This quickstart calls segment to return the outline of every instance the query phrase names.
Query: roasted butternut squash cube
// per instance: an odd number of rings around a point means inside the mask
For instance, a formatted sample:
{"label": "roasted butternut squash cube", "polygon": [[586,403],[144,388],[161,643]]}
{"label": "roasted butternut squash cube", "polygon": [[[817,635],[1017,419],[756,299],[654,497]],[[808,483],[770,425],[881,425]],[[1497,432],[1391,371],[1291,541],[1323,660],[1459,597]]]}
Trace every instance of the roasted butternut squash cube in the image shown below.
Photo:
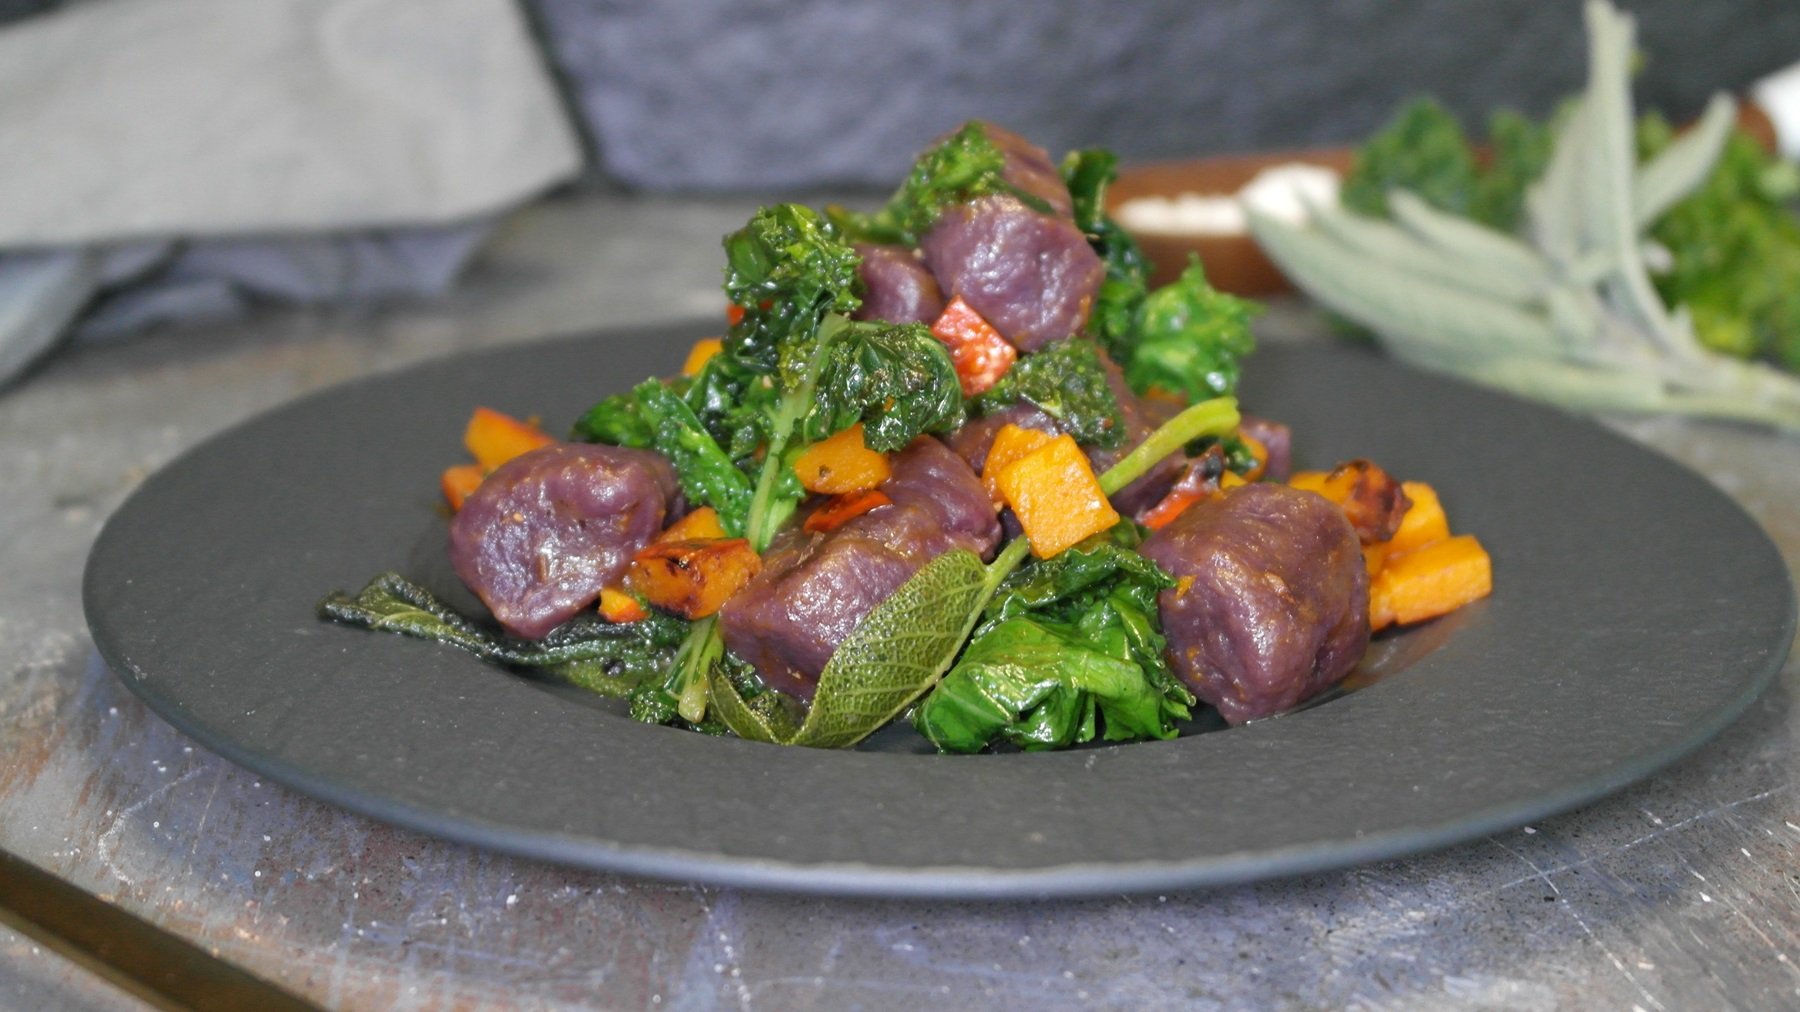
{"label": "roasted butternut squash cube", "polygon": [[863,426],[860,423],[817,442],[806,448],[796,459],[794,467],[802,486],[812,492],[833,495],[859,491],[876,487],[889,477],[891,470],[886,455],[869,449],[864,442]]}
{"label": "roasted butternut squash cube", "polygon": [[722,338],[705,338],[694,342],[684,362],[682,372],[684,376],[696,376],[710,360],[722,351]]}
{"label": "roasted butternut squash cube", "polygon": [[1054,438],[1054,434],[1009,423],[1003,426],[995,435],[983,465],[981,479],[992,501],[999,505],[1003,500],[997,482],[998,472],[1047,443]]}
{"label": "roasted butternut squash cube", "polygon": [[1410,504],[1393,536],[1387,543],[1388,552],[1399,554],[1410,552],[1430,544],[1450,537],[1450,530],[1445,512],[1437,494],[1431,486],[1423,482],[1407,481],[1401,484]]}
{"label": "roasted butternut squash cube", "polygon": [[1054,556],[1092,535],[1111,528],[1120,520],[1094,475],[1089,460],[1071,436],[1059,434],[998,472],[997,483],[1005,503],[1013,509],[1036,556],[1043,558]]}
{"label": "roasted butternut squash cube", "polygon": [[876,488],[834,496],[822,503],[809,514],[803,523],[803,530],[808,533],[823,533],[833,530],[854,518],[881,506],[890,505],[893,500],[887,495]]}
{"label": "roasted butternut squash cube", "polygon": [[691,511],[663,530],[657,537],[657,541],[670,541],[723,539],[728,537],[728,532],[724,529],[715,509],[709,506],[702,506]]}
{"label": "roasted butternut squash cube", "polygon": [[744,538],[653,542],[634,557],[627,576],[627,586],[653,605],[692,620],[712,615],[760,571],[761,559]]}
{"label": "roasted butternut squash cube", "polygon": [[475,464],[453,466],[446,469],[441,475],[441,489],[449,506],[452,511],[460,510],[466,498],[476,490],[485,478],[486,470]]}
{"label": "roasted butternut squash cube", "polygon": [[619,624],[634,622],[646,618],[648,614],[638,600],[623,590],[612,588],[606,588],[601,591],[597,609],[608,622]]}
{"label": "roasted butternut squash cube", "polygon": [[1492,588],[1491,558],[1474,536],[1464,535],[1443,539],[1402,555],[1389,554],[1370,584],[1370,616],[1372,628],[1379,629],[1391,624],[1410,624],[1445,615],[1490,593]]}
{"label": "roasted butternut squash cube", "polygon": [[476,407],[464,432],[464,444],[483,471],[491,471],[515,457],[553,442],[553,438],[544,432],[536,425],[484,407]]}

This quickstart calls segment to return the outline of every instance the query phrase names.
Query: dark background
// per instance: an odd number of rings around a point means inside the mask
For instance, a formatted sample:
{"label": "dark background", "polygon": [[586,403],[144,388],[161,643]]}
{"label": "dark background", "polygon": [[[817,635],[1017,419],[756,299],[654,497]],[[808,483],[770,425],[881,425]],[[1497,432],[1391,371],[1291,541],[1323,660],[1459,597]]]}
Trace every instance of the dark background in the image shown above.
{"label": "dark background", "polygon": [[[1400,101],[1419,92],[1435,92],[1473,127],[1497,104],[1540,115],[1581,83],[1585,50],[1579,0],[1295,0],[956,2],[951,0],[523,0],[587,126],[602,172],[629,185],[660,189],[731,189],[892,183],[920,146],[963,119],[984,116],[1014,128],[1056,152],[1077,146],[1106,145],[1132,161],[1346,142],[1381,126]],[[1640,21],[1641,101],[1678,117],[1693,115],[1714,89],[1736,89],[1800,58],[1800,0],[1623,0]],[[0,0],[0,22],[52,9],[70,0]]]}
{"label": "dark background", "polygon": [[[552,47],[586,110],[605,165],[617,178],[643,187],[716,188],[854,183],[890,184],[929,139],[970,116],[995,119],[1056,152],[1099,144],[1139,160],[1351,141],[1380,126],[1406,96],[1432,91],[1474,126],[1498,103],[1541,115],[1584,79],[1585,40],[1579,0],[1181,0],[891,3],[880,0],[692,0],[657,4],[578,0],[535,0]],[[1638,0],[1621,4],[1638,15],[1645,65],[1639,99],[1677,116],[1693,115],[1716,88],[1740,90],[1759,77],[1800,59],[1800,0]]]}

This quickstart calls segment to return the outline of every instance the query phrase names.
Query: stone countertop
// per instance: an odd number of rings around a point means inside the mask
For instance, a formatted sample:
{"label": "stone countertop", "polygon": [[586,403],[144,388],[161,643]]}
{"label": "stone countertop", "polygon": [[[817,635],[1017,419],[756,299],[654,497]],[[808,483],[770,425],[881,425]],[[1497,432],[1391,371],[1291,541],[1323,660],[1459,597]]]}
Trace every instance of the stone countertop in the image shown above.
{"label": "stone countertop", "polygon": [[[765,895],[579,872],[445,843],[342,812],[260,779],[197,746],[147,711],[99,663],[81,617],[82,561],[101,523],[143,477],[204,437],[314,388],[448,353],[591,328],[717,312],[718,236],[743,221],[753,201],[652,199],[592,194],[543,204],[512,219],[459,293],[444,302],[371,311],[269,311],[247,320],[62,352],[0,399],[0,845],[315,1001],[344,1008],[560,1007],[742,1009],[943,1007],[1144,1008],[1775,1008],[1800,1004],[1800,756],[1792,701],[1800,662],[1719,739],[1669,770],[1584,810],[1422,857],[1231,889],[1047,903],[920,903]],[[1706,474],[1766,525],[1793,567],[1800,563],[1800,442],[1733,427],[1642,419],[1614,425]],[[0,1008],[129,1008],[134,1003],[18,935],[0,929]],[[1261,322],[1264,340],[1313,340],[1324,330],[1302,307],[1279,305]]]}

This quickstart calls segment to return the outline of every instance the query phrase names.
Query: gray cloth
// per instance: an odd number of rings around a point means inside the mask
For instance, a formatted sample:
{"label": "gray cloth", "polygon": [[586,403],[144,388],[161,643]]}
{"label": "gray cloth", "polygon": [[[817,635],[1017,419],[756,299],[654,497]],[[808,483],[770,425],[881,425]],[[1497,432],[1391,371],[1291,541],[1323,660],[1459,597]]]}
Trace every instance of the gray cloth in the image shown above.
{"label": "gray cloth", "polygon": [[[989,117],[1057,152],[1101,144],[1134,161],[1349,142],[1379,127],[1407,96],[1436,92],[1473,127],[1498,103],[1540,115],[1583,81],[1584,34],[1577,0],[1153,0],[1043,0],[1037,3],[853,0],[687,0],[680,4],[619,3],[614,0],[538,0],[554,51],[577,90],[608,172],[642,187],[715,189],[855,183],[891,186],[923,144],[967,117]],[[1800,56],[1800,4],[1790,0],[1623,0],[1639,18],[1646,64],[1641,97],[1675,116],[1693,115],[1716,90],[1738,90]]]}
{"label": "gray cloth", "polygon": [[444,224],[484,215],[519,202],[579,170],[581,151],[518,10],[509,0],[116,0],[78,6],[13,24],[0,38],[0,248],[77,244],[143,237],[198,236]]}
{"label": "gray cloth", "polygon": [[78,4],[7,24],[0,39],[0,381],[52,345],[96,296],[102,297],[81,329],[90,336],[122,333],[157,321],[228,315],[258,297],[310,303],[441,293],[471,256],[496,214],[578,174],[584,154],[518,8],[507,0],[110,0]]}

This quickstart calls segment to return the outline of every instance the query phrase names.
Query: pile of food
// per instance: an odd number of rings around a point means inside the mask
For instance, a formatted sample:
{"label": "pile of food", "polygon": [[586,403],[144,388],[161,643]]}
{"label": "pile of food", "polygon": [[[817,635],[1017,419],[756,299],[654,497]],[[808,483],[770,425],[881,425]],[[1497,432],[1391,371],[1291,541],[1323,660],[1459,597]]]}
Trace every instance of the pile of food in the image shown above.
{"label": "pile of food", "polygon": [[679,377],[654,378],[593,405],[560,441],[529,422],[477,408],[464,436],[474,460],[444,472],[453,568],[498,624],[462,615],[396,573],[321,602],[327,619],[447,642],[507,666],[628,698],[633,718],[776,743],[842,748],[902,716],[943,751],[1173,738],[1202,702],[1232,725],[1290,710],[1344,678],[1364,654],[1374,629],[1437,617],[1490,592],[1490,560],[1475,538],[1452,535],[1435,491],[1357,459],[1328,472],[1291,473],[1287,427],[1239,412],[1234,395],[1254,307],[1210,289],[1197,265],[1171,285],[1149,292],[1138,247],[1102,211],[1114,158],[1104,151],[1075,151],[1058,165],[1043,150],[996,126],[973,121],[927,149],[891,201],[873,214],[786,204],[765,208],[725,241],[729,329],[694,346]]}

